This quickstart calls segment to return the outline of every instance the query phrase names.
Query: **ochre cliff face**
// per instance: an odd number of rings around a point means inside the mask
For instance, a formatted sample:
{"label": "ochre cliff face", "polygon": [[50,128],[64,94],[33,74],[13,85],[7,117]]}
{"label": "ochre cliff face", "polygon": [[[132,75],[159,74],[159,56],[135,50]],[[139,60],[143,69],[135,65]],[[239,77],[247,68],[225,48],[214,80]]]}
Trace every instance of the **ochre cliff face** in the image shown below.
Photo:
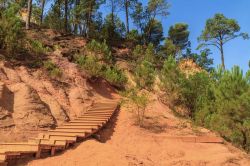
{"label": "ochre cliff face", "polygon": [[[83,71],[78,68],[76,64],[70,62],[65,58],[59,56],[55,56],[50,59],[62,70],[63,74],[62,78],[52,79],[44,69],[30,69],[24,66],[12,67],[4,62],[0,62],[0,129],[13,128],[18,131],[33,130],[39,130],[45,128],[51,128],[61,124],[79,115],[83,112],[87,110],[94,101],[102,97],[102,89],[112,88],[110,86],[102,81],[94,84],[98,84],[98,86],[94,85],[88,82]],[[100,89],[96,89],[97,86]]]}

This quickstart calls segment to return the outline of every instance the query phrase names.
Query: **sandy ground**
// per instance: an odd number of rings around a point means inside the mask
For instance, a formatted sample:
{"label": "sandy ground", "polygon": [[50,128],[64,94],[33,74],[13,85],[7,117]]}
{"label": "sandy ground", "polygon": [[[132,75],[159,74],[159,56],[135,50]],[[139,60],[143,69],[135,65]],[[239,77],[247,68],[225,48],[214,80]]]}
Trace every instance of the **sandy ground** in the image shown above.
{"label": "sandy ground", "polygon": [[63,153],[53,157],[31,161],[26,164],[29,166],[109,166],[208,166],[246,166],[250,165],[250,161],[249,156],[229,144],[225,145],[221,144],[189,143],[179,141],[181,140],[170,139],[166,137],[172,136],[209,135],[213,135],[215,134],[205,129],[197,128],[192,127],[189,123],[174,116],[168,108],[156,100],[155,100],[147,114],[144,128],[140,128],[134,124],[134,115],[131,111],[131,109],[125,105],[121,107],[121,109],[107,126],[99,133],[102,139],[101,143],[94,139],[90,139],[78,144],[72,148]]}

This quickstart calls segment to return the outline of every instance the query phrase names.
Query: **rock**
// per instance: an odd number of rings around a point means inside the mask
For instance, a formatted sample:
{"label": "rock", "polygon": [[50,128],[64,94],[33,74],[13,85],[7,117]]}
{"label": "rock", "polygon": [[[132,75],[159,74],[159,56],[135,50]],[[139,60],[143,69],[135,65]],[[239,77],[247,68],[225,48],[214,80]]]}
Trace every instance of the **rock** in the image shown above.
{"label": "rock", "polygon": [[0,82],[0,123],[0,128],[2,128],[11,127],[15,125],[11,114],[13,112],[13,108],[14,96],[12,92],[10,91],[9,90],[4,83]]}

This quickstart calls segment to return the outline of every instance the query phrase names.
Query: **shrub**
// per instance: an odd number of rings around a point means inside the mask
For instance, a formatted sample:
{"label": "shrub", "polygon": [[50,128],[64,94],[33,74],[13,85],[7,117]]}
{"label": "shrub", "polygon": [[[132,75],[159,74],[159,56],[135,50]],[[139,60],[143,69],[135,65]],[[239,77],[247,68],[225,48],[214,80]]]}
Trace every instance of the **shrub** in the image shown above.
{"label": "shrub", "polygon": [[161,78],[165,92],[166,90],[170,95],[176,93],[179,95],[174,99],[179,101],[176,105],[181,104],[188,108],[190,117],[198,124],[202,125],[219,132],[222,136],[236,145],[248,151],[250,151],[250,100],[250,70],[244,75],[240,68],[236,66],[230,71],[219,68],[212,73],[202,72],[186,77],[180,72],[174,59],[169,57],[165,62],[162,70],[162,74]]}
{"label": "shrub", "polygon": [[85,69],[88,73],[89,74],[93,77],[98,77],[102,75],[102,70],[103,66],[99,63],[96,57],[90,56],[85,56],[77,55],[76,57],[75,55],[75,60],[78,65],[83,69]]}
{"label": "shrub", "polygon": [[44,66],[47,71],[48,71],[50,76],[54,78],[59,77],[60,77],[62,76],[62,72],[58,66],[51,61],[49,60],[48,60],[44,62]]}
{"label": "shrub", "polygon": [[92,41],[88,43],[86,47],[88,51],[95,52],[93,53],[102,55],[102,57],[104,61],[104,62],[109,63],[111,64],[113,61],[112,53],[111,53],[110,49],[107,44],[106,41],[105,41],[101,43],[96,41],[97,40],[92,40]]}
{"label": "shrub", "polygon": [[105,70],[104,75],[105,79],[113,85],[120,87],[121,87],[125,86],[123,85],[127,83],[127,78],[125,74],[124,74],[122,70],[121,70],[116,67],[107,67],[106,72]]}
{"label": "shrub", "polygon": [[144,49],[142,45],[136,45],[136,46],[132,53],[132,58],[136,61],[140,61],[143,57],[144,53]]}
{"label": "shrub", "polygon": [[12,54],[17,51],[20,50],[23,43],[23,40],[24,34],[22,30],[21,20],[19,19],[17,15],[20,8],[16,3],[11,3],[3,12],[0,19],[0,47],[6,50],[8,54]]}
{"label": "shrub", "polygon": [[137,66],[135,72],[135,79],[138,86],[139,87],[141,88],[152,89],[153,83],[154,85],[155,77],[155,70],[153,66],[150,62],[143,60],[145,61],[141,61],[143,62]]}
{"label": "shrub", "polygon": [[135,106],[136,123],[141,127],[143,127],[144,123],[145,116],[146,110],[148,104],[148,100],[149,100],[147,96],[144,94],[138,95],[138,93],[135,93],[135,90],[130,97],[130,98],[132,102]]}
{"label": "shrub", "polygon": [[43,45],[44,44],[37,40],[30,40],[29,42],[31,47],[31,51],[35,53],[34,54],[38,55],[42,54],[46,54],[49,50],[48,48]]}
{"label": "shrub", "polygon": [[175,59],[171,56],[169,56],[167,60],[164,61],[164,63],[163,68],[162,68],[160,77],[162,82],[162,87],[166,92],[171,93],[180,93],[181,89],[181,85],[185,78],[184,74],[179,70],[178,65]]}
{"label": "shrub", "polygon": [[141,36],[139,34],[137,30],[131,30],[126,36],[126,40],[133,44],[134,45],[135,45],[139,44]]}

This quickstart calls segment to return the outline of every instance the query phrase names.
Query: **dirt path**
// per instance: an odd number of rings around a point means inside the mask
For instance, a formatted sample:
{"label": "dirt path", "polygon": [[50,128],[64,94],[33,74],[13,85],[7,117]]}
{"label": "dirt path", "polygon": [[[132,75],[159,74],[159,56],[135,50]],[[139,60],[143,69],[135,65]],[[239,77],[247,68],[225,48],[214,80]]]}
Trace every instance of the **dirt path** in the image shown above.
{"label": "dirt path", "polygon": [[100,133],[103,141],[103,143],[97,141],[93,139],[88,140],[79,144],[73,148],[68,150],[64,153],[53,157],[32,161],[28,163],[28,166],[81,166],[85,165],[90,166],[208,166],[235,166],[237,165],[246,166],[250,165],[250,161],[249,156],[237,149],[229,145],[211,144],[187,143],[171,139],[166,139],[166,136],[187,136],[201,134],[212,135],[214,134],[205,129],[194,129],[187,123],[173,116],[169,109],[157,101],[155,101],[147,115],[146,126],[147,129],[142,129],[134,125],[133,116],[128,107],[122,107],[121,110],[108,126]]}

